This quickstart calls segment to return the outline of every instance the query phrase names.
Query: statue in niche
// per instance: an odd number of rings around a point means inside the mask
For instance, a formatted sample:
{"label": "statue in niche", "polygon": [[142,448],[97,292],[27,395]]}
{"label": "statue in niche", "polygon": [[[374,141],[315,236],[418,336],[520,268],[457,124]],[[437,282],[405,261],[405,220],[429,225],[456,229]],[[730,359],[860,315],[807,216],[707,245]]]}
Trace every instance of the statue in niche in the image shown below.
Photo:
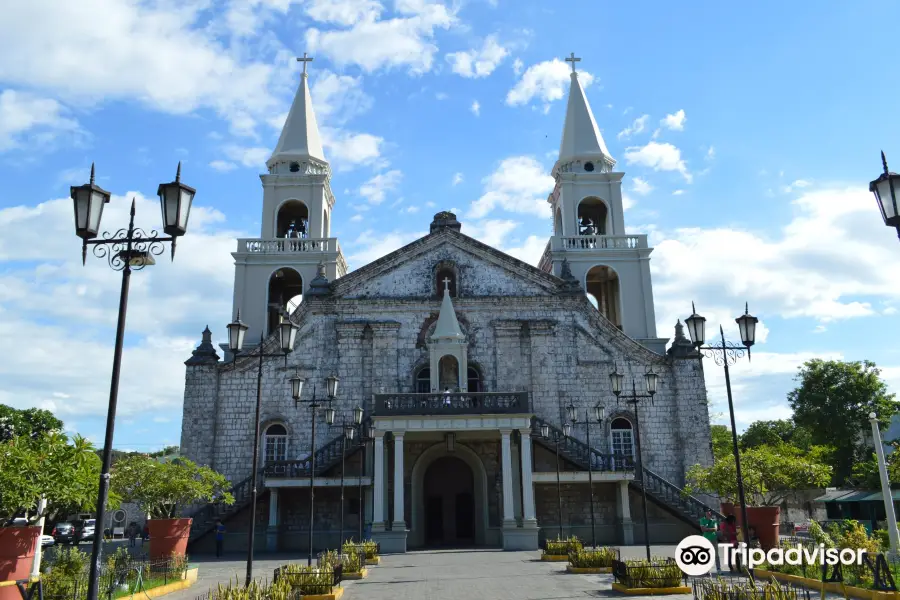
{"label": "statue in niche", "polygon": [[440,359],[439,368],[439,389],[444,390],[448,389],[452,392],[458,391],[459,387],[459,368],[457,359],[452,356],[445,356]]}

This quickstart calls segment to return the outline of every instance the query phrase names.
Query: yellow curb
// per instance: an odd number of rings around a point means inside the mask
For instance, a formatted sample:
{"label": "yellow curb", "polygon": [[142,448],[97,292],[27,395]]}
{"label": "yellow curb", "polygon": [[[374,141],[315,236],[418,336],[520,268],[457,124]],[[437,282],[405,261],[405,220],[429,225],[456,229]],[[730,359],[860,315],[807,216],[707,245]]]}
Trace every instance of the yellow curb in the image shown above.
{"label": "yellow curb", "polygon": [[540,557],[542,561],[551,562],[568,562],[568,555],[552,555],[544,554]]}
{"label": "yellow curb", "polygon": [[375,558],[367,559],[366,558],[365,564],[368,565],[379,565],[380,563],[380,558],[381,557],[377,556]]}
{"label": "yellow curb", "polygon": [[337,587],[333,592],[329,594],[307,595],[299,596],[303,600],[339,600],[342,596],[345,590],[341,587]]}
{"label": "yellow curb", "polygon": [[692,593],[692,588],[687,586],[670,587],[662,588],[631,588],[619,583],[612,583],[612,589],[623,593],[627,595],[652,595],[675,594],[688,594]]}
{"label": "yellow curb", "polygon": [[21,581],[26,584],[29,583],[33,583],[39,581],[39,577],[34,578],[28,578],[27,580],[18,580],[0,581],[0,587],[15,586],[18,581]]}
{"label": "yellow curb", "polygon": [[155,598],[163,596],[173,592],[189,588],[197,581],[199,568],[195,567],[187,570],[182,580],[144,590],[139,592],[149,598]]}
{"label": "yellow curb", "polygon": [[573,574],[597,574],[612,573],[612,567],[573,567],[572,565],[568,565],[566,571]]}
{"label": "yellow curb", "polygon": [[367,577],[368,571],[366,568],[362,568],[361,571],[357,572],[342,573],[341,578],[345,580],[358,580],[363,579]]}
{"label": "yellow curb", "polygon": [[824,583],[820,580],[765,570],[757,568],[754,572],[754,577],[760,579],[764,578],[769,579],[774,578],[779,581],[801,585],[814,590],[820,590],[824,587],[825,591],[837,593],[843,593],[845,589],[847,595],[862,600],[900,600],[900,592],[871,590],[850,586],[842,585],[838,582]]}

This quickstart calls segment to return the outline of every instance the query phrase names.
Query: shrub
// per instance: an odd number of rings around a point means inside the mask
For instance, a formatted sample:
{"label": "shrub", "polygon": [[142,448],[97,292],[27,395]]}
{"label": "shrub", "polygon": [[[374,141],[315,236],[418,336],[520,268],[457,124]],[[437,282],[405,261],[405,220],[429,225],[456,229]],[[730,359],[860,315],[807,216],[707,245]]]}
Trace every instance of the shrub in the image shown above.
{"label": "shrub", "polygon": [[374,559],[378,557],[378,546],[376,542],[372,540],[365,540],[362,544],[365,554],[366,559],[369,560]]}
{"label": "shrub", "polygon": [[[324,568],[293,564],[289,564],[279,569],[276,583],[281,585],[276,591],[281,592],[286,585],[294,595],[314,595],[330,593],[332,586],[334,574],[333,568]],[[214,600],[254,600],[256,599],[233,598],[218,599]],[[263,588],[264,593],[269,588]],[[261,598],[269,598],[267,595]]]}
{"label": "shrub", "polygon": [[886,551],[890,549],[890,542],[888,530],[880,529],[873,531],[872,537],[878,541],[882,552]]}
{"label": "shrub", "polygon": [[573,551],[580,551],[583,547],[582,543],[576,536],[572,536],[566,539],[560,538],[553,540],[547,539],[545,542],[544,554],[548,555],[559,556],[567,555]]}
{"label": "shrub", "polygon": [[650,561],[642,560],[624,560],[625,571],[619,577],[622,583],[630,588],[663,588],[680,586],[684,576],[677,564],[671,559],[656,557]]}
{"label": "shrub", "polygon": [[615,548],[607,547],[593,549],[580,549],[569,553],[569,562],[572,567],[579,568],[598,568],[611,567],[614,561],[618,560],[618,552]]}
{"label": "shrub", "polygon": [[796,587],[784,587],[776,580],[760,584],[750,580],[746,583],[718,578],[714,579],[701,578],[695,580],[695,597],[705,600],[800,600],[808,597],[805,592],[801,594]]}

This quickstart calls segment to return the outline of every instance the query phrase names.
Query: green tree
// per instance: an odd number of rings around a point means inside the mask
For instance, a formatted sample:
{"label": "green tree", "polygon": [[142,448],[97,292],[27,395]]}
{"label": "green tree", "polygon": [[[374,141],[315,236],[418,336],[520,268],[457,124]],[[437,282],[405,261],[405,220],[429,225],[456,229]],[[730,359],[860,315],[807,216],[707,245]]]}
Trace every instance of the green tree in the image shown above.
{"label": "green tree", "polygon": [[711,429],[712,449],[714,458],[717,460],[733,453],[733,443],[731,431],[726,425],[712,424]]}
{"label": "green tree", "polygon": [[800,384],[788,394],[789,403],[794,412],[794,422],[808,431],[813,444],[832,447],[834,451],[830,460],[833,470],[833,485],[841,486],[851,481],[854,465],[866,459],[868,455],[864,442],[864,436],[870,428],[868,414],[874,411],[886,429],[894,414],[900,410],[900,405],[888,391],[886,384],[880,379],[880,370],[870,361],[847,362],[831,360],[812,359],[801,366],[796,379]]}
{"label": "green tree", "polygon": [[749,426],[739,438],[739,444],[742,449],[747,449],[762,446],[778,446],[786,444],[805,450],[812,446],[812,436],[806,428],[797,426],[793,420],[772,420],[768,421],[756,421]]}
{"label": "green tree", "polygon": [[[778,505],[790,491],[826,486],[831,476],[831,467],[822,461],[823,449],[815,449],[807,452],[784,444],[776,448],[762,446],[741,452],[741,471],[748,503],[756,502],[765,506]],[[685,493],[716,493],[723,501],[737,502],[738,496],[736,469],[733,453],[718,459],[710,468],[695,464],[687,471]]]}
{"label": "green tree", "polygon": [[42,434],[62,431],[64,423],[47,410],[34,408],[20,410],[0,403],[0,442],[7,441],[15,437],[24,436],[36,437]]}
{"label": "green tree", "polygon": [[[89,441],[76,435],[71,442],[63,434],[52,432],[36,436],[24,435],[0,442],[0,524],[18,516],[26,515],[33,522],[43,516],[36,511],[41,498],[47,498],[46,515],[50,516],[65,510],[93,511],[95,507],[101,463]],[[116,497],[111,495],[111,504],[115,505]]]}
{"label": "green tree", "polygon": [[147,455],[133,455],[121,459],[114,467],[111,476],[111,488],[126,501],[137,503],[151,518],[160,519],[177,518],[181,509],[197,502],[219,502],[232,505],[234,498],[228,491],[230,483],[224,476],[207,467],[198,465],[187,459],[181,458],[165,462],[161,462]]}

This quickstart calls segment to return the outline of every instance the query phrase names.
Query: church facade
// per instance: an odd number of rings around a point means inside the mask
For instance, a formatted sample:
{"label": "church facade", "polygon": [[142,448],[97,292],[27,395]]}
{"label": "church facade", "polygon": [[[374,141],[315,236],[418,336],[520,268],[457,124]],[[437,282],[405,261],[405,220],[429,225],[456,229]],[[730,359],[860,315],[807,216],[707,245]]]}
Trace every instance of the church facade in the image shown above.
{"label": "church facade", "polygon": [[[687,468],[713,460],[703,371],[679,324],[673,344],[657,336],[646,235],[625,233],[621,186],[624,174],[616,169],[573,68],[559,158],[552,171],[557,184],[547,201],[555,229],[537,266],[532,266],[465,235],[465,225],[449,212],[435,214],[429,234],[367,265],[349,271],[336,238],[330,237],[334,198],[305,74],[263,180],[263,212],[261,238],[239,240],[235,260],[234,314],[248,325],[246,351],[220,360],[209,330],[187,363],[181,445],[184,456],[224,473],[235,485],[236,504],[231,507],[205,507],[195,516],[193,544],[206,544],[213,518],[225,518],[235,549],[246,542],[237,535],[255,518],[258,547],[281,551],[306,549],[310,526],[316,548],[333,547],[363,530],[391,553],[427,546],[466,545],[536,550],[543,538],[574,534],[606,544],[643,543],[640,485],[646,485],[652,543],[677,541],[695,529],[704,505],[680,494]],[[279,352],[278,327],[287,318],[299,327],[295,346],[286,358],[263,359],[257,511],[250,515],[249,496],[259,355]],[[632,390],[644,397],[646,372],[659,376],[654,396],[630,402]],[[614,371],[624,374],[624,393],[613,395],[609,375]],[[289,378],[304,378],[300,401],[293,399]],[[351,440],[344,433],[361,408],[362,421]],[[326,398],[326,378],[339,381],[334,398]],[[327,405],[337,412],[330,427],[322,416]],[[315,441],[315,469],[309,458]],[[310,522],[311,487],[315,506]],[[637,458],[638,433],[643,462]]]}

